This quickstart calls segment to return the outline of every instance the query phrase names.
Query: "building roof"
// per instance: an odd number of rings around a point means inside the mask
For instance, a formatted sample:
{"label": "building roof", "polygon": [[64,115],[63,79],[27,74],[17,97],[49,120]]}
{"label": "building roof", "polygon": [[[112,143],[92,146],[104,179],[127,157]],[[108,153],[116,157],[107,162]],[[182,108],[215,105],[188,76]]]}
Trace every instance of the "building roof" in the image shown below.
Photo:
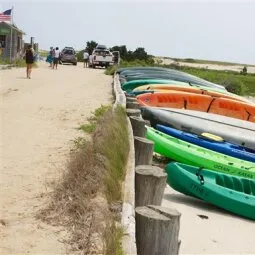
{"label": "building roof", "polygon": [[15,24],[11,24],[6,22],[0,22],[0,26],[3,25],[5,25],[11,28],[12,29],[16,30],[18,32],[23,34],[24,36],[25,34],[25,32],[24,32],[18,28]]}

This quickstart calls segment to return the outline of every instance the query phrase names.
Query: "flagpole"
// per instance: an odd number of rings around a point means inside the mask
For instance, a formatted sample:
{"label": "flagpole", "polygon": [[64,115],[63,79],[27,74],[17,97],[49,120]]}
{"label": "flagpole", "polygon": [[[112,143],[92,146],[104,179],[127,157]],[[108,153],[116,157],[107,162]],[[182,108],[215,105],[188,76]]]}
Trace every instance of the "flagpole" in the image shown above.
{"label": "flagpole", "polygon": [[13,22],[13,8],[12,6],[11,17],[11,30],[10,41],[11,39],[10,44],[10,63],[12,60],[12,48],[13,34],[13,28],[12,30]]}

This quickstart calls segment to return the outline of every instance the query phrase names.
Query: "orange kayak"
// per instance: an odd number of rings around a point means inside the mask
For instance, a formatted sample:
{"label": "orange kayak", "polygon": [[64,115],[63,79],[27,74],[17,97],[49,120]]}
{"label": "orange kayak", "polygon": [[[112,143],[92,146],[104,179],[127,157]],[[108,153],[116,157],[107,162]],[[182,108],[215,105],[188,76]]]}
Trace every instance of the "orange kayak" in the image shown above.
{"label": "orange kayak", "polygon": [[152,90],[156,92],[180,91],[193,93],[197,94],[210,95],[208,96],[218,97],[227,98],[239,101],[250,103],[250,101],[245,98],[229,92],[225,93],[222,93],[217,91],[213,91],[202,88],[187,86],[180,86],[173,84],[148,84],[149,85],[144,85],[136,88],[132,91],[141,91]]}
{"label": "orange kayak", "polygon": [[234,118],[255,122],[255,105],[244,102],[239,101],[221,97],[215,97],[207,95],[198,94],[186,92],[173,91],[162,93],[163,92],[150,93],[142,94],[136,97],[139,104],[143,106],[147,106],[162,107],[183,109],[192,110],[217,114]]}

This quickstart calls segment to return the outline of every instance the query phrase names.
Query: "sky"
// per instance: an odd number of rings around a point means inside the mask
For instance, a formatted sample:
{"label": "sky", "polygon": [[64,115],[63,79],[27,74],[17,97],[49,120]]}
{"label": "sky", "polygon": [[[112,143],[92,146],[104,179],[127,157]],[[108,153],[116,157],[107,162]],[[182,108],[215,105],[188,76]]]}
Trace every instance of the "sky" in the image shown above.
{"label": "sky", "polygon": [[26,0],[18,0],[14,1],[8,0],[2,0],[0,4],[0,12],[13,7],[13,22],[26,33],[25,39],[28,43],[32,35],[39,44],[39,48],[48,50],[50,46],[62,48],[66,46],[71,46],[78,50],[84,48],[87,41],[94,40],[109,47],[116,45],[126,45],[129,50],[134,50],[138,47],[144,47],[147,53],[158,56],[215,60],[251,64],[255,64],[255,0],[242,0],[238,1],[232,0],[204,0],[198,1],[190,0],[168,1],[156,0],[152,1],[138,0],[92,1],[62,0]]}

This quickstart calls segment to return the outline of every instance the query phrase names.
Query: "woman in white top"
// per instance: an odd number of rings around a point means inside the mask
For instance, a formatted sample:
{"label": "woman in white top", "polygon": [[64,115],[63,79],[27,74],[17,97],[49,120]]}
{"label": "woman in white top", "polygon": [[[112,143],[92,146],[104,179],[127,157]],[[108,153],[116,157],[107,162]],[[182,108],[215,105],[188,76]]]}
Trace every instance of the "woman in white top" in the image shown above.
{"label": "woman in white top", "polygon": [[53,61],[53,70],[54,68],[55,66],[56,68],[56,70],[58,65],[60,54],[60,52],[58,47],[57,46],[53,53],[54,58]]}

